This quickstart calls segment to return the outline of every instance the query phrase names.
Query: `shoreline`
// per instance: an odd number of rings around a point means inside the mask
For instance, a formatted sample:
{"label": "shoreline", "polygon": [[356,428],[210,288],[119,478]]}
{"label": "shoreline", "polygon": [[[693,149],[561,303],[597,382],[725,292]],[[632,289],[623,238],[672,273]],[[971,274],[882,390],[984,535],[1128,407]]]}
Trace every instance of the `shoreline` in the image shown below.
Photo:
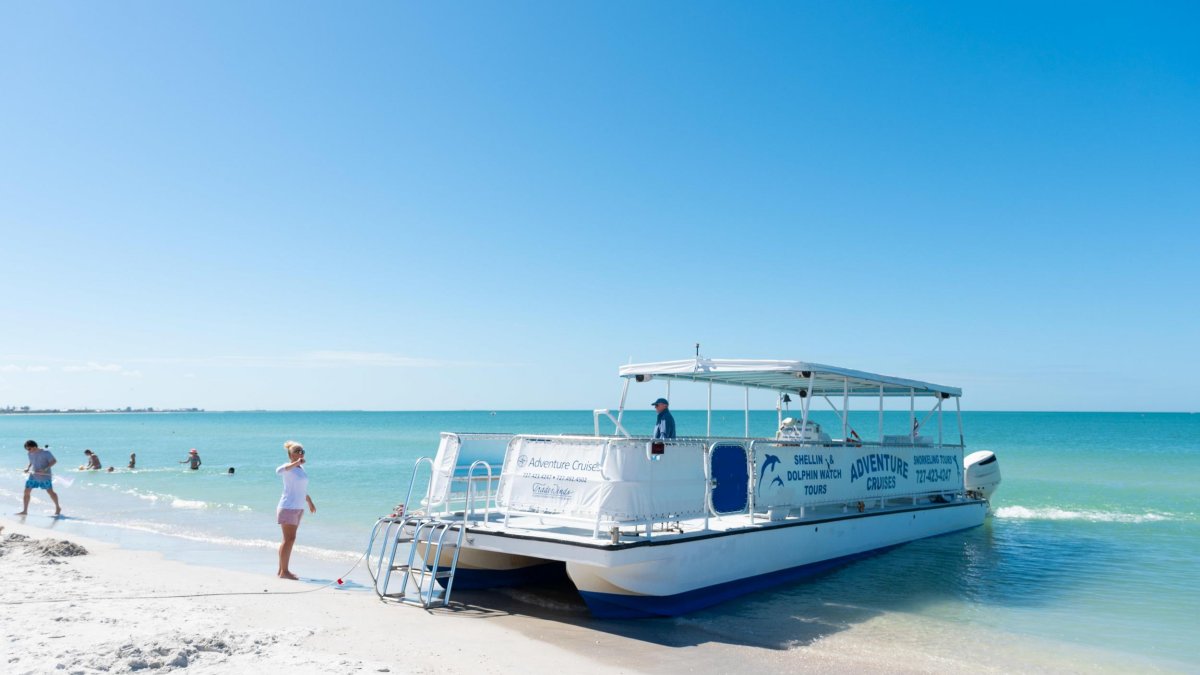
{"label": "shoreline", "polygon": [[[321,586],[328,580],[284,581],[270,575],[199,565],[73,533],[62,533],[0,515],[0,589],[5,609],[0,628],[10,646],[9,672],[32,673],[63,668],[69,672],[227,672],[236,668],[281,669],[302,673],[357,672],[519,672],[528,673],[743,672],[748,668],[791,673],[932,672],[953,669],[1000,673],[1013,671],[1170,672],[1186,670],[1186,664],[1150,660],[1130,654],[990,631],[976,637],[952,633],[957,625],[909,615],[888,615],[862,607],[826,603],[819,617],[765,616],[753,598],[709,612],[662,620],[603,621],[592,619],[572,597],[572,589],[505,589],[454,593],[454,609],[425,610],[378,601],[360,564],[347,578],[347,588]],[[14,550],[7,542],[13,533],[37,540],[66,540],[86,548],[88,555],[52,559]],[[61,599],[65,602],[10,604]]]}
{"label": "shoreline", "polygon": [[[74,410],[0,411],[0,416],[16,417],[27,416],[116,415],[169,415],[192,414],[303,414],[314,413],[321,414],[340,413],[385,414],[498,413],[579,413],[586,416],[591,412],[587,409],[522,409],[491,408],[485,409],[403,410],[379,409],[235,409],[229,410],[209,409],[139,410]],[[963,410],[963,414],[1069,414],[1092,415],[1200,415],[1200,411],[1187,410],[1024,410],[975,409]],[[714,408],[713,413],[742,415],[744,410],[740,408]],[[694,408],[680,407],[671,409],[675,412],[706,413],[706,408]],[[752,408],[751,413],[771,414],[777,412],[772,408]],[[876,410],[862,409],[851,409],[851,412],[874,414]],[[907,411],[898,408],[894,409],[888,408],[887,412],[902,413]]]}
{"label": "shoreline", "polygon": [[0,537],[7,545],[10,535],[69,541],[86,549],[88,554],[58,559],[5,549],[0,567],[1,601],[6,605],[0,628],[9,644],[8,672],[43,672],[61,669],[71,672],[165,672],[185,668],[203,673],[255,668],[307,673],[352,672],[439,672],[520,671],[551,672],[566,668],[603,672],[622,672],[560,648],[526,638],[504,621],[479,621],[487,615],[460,616],[380,603],[367,589],[347,590],[170,560],[157,553],[119,548],[114,544],[73,534],[62,535],[0,516]]}

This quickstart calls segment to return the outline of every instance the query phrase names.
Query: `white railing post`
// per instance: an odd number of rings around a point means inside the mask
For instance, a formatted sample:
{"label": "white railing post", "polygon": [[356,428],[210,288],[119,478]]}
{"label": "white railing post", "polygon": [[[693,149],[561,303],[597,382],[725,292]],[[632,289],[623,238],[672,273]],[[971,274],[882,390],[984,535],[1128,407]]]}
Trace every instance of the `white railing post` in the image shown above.
{"label": "white railing post", "polygon": [[708,387],[707,415],[706,432],[706,437],[711,437],[712,409],[712,392],[713,384],[709,380]]}
{"label": "white railing post", "polygon": [[938,411],[938,443],[939,449],[943,444],[943,420],[942,401],[944,400],[939,392]]}
{"label": "white railing post", "polygon": [[915,413],[915,389],[910,388],[910,445],[915,446],[918,433],[918,428],[916,424]]}
{"label": "white railing post", "polygon": [[801,438],[803,439],[807,431],[807,425],[810,409],[810,403],[812,398],[812,394],[815,386],[815,371],[810,371],[810,375],[807,390],[803,393],[805,394],[802,398],[802,413]]}
{"label": "white railing post", "polygon": [[960,402],[960,397],[956,396],[955,398],[956,406],[956,411],[960,441],[960,447],[965,447],[965,440],[964,436]]}
{"label": "white railing post", "polygon": [[881,446],[884,444],[884,385],[880,383],[879,390],[879,442]]}
{"label": "white railing post", "polygon": [[750,388],[746,386],[745,391],[745,429],[744,434],[746,438],[750,438],[750,406],[749,402],[750,394]]}
{"label": "white railing post", "polygon": [[842,436],[843,441],[847,440],[848,432],[848,402],[849,398],[848,389],[848,377],[844,377],[844,382],[842,419],[843,423]]}
{"label": "white railing post", "polygon": [[[625,378],[620,399],[618,413],[615,422],[618,429],[622,427],[621,422],[623,415],[623,411],[626,404],[628,390],[630,383],[630,378]],[[596,435],[599,435],[598,430]]]}

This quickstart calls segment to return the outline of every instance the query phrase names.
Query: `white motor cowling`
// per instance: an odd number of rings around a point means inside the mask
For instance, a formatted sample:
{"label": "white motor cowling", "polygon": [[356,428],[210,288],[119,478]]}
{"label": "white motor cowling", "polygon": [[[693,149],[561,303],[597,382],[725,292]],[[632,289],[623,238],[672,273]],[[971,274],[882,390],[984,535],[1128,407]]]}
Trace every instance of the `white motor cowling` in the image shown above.
{"label": "white motor cowling", "polygon": [[827,442],[831,440],[830,436],[822,431],[820,425],[811,419],[803,422],[791,417],[783,419],[776,438],[780,439],[815,442]]}
{"label": "white motor cowling", "polygon": [[964,458],[964,488],[969,493],[974,493],[988,501],[1002,480],[999,465],[996,455],[990,451],[983,450],[975,452]]}

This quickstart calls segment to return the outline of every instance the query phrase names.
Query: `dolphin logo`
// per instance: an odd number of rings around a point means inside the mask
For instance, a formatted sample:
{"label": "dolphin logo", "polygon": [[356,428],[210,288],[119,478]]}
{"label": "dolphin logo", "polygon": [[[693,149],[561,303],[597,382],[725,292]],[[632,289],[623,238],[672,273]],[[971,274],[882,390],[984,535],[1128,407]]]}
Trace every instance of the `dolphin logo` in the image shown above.
{"label": "dolphin logo", "polygon": [[776,456],[770,454],[766,454],[764,463],[763,463],[759,481],[760,485],[767,469],[770,468],[774,471],[774,467],[780,463],[780,459]]}
{"label": "dolphin logo", "polygon": [[784,487],[784,483],[781,477],[777,476],[775,476],[771,482],[770,485],[775,485],[777,482],[780,487]]}

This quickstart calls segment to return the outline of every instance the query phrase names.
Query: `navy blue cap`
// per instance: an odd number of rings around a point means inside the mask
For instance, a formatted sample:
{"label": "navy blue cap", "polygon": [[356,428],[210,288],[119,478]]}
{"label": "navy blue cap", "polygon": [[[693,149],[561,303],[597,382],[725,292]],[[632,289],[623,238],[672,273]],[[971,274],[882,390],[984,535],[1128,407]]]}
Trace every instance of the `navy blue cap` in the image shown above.
{"label": "navy blue cap", "polygon": [[655,406],[659,404],[664,404],[669,405],[667,399],[659,397],[655,402],[650,405]]}

